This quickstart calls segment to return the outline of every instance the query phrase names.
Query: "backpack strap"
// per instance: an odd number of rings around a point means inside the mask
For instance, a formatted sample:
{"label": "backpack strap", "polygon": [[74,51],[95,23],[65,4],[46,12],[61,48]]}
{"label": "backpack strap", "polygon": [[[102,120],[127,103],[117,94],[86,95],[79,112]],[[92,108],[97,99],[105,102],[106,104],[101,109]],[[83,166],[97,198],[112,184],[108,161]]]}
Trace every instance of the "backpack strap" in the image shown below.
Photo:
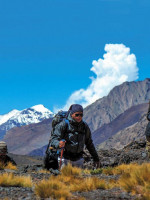
{"label": "backpack strap", "polygon": [[65,125],[69,126],[69,120],[67,119],[65,119]]}

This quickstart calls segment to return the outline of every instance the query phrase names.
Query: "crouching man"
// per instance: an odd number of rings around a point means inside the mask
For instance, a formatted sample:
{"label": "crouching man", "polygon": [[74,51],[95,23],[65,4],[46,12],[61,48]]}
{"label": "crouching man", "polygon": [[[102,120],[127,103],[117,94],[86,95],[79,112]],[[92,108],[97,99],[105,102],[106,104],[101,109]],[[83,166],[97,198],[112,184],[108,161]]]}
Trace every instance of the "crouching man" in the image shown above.
{"label": "crouching man", "polygon": [[74,104],[70,106],[66,120],[63,120],[59,123],[58,123],[52,132],[51,139],[51,148],[55,149],[62,149],[63,151],[63,158],[65,159],[61,159],[62,155],[61,154],[58,158],[58,165],[68,164],[68,160],[74,166],[82,167],[84,162],[83,155],[83,150],[85,145],[92,157],[94,162],[94,166],[97,168],[100,167],[100,163],[98,155],[96,151],[92,140],[91,133],[90,129],[86,123],[82,120],[83,116],[83,107],[78,104]]}
{"label": "crouching man", "polygon": [[0,141],[0,163],[2,163],[5,167],[9,162],[12,163],[14,165],[16,165],[15,161],[7,155],[8,151],[7,150],[7,146],[5,142],[4,141]]}

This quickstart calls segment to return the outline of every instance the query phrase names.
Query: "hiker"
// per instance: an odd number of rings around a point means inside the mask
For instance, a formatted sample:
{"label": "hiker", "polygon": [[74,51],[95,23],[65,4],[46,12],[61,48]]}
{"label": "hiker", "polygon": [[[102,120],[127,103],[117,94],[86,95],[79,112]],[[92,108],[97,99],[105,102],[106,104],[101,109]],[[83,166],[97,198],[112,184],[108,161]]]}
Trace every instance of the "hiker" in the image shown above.
{"label": "hiker", "polygon": [[62,155],[58,157],[58,165],[61,164],[67,164],[69,160],[73,166],[82,166],[84,161],[83,156],[83,150],[85,145],[93,159],[95,168],[96,168],[100,167],[100,163],[98,155],[96,151],[92,140],[90,128],[88,126],[82,119],[83,117],[83,107],[78,104],[74,104],[70,106],[67,116],[67,119],[62,121],[56,125],[52,132],[51,137],[50,143],[52,149],[55,151],[60,148],[62,153],[63,150],[63,158],[65,159],[61,159]]}
{"label": "hiker", "polygon": [[0,141],[0,163],[4,164],[6,166],[9,162],[13,164],[14,165],[16,165],[15,161],[7,155],[8,151],[7,150],[7,145],[4,141]]}
{"label": "hiker", "polygon": [[145,133],[146,137],[146,149],[148,153],[148,157],[150,158],[150,100],[149,102],[149,106],[147,116],[147,120],[149,121],[147,125]]}

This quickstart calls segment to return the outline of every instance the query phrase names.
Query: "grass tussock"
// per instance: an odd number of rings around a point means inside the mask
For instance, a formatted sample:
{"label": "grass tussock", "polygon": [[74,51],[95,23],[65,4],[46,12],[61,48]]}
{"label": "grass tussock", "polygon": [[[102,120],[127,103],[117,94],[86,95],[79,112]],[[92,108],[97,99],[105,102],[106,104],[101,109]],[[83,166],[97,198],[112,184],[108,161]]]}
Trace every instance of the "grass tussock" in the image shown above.
{"label": "grass tussock", "polygon": [[124,174],[122,171],[121,175],[122,174],[118,182],[118,185],[122,188],[128,192],[130,192],[133,194],[139,194],[141,195],[143,200],[150,200],[150,165],[149,163],[146,163],[141,165],[134,164],[136,165],[127,165],[125,170],[124,168]]}
{"label": "grass tussock", "polygon": [[57,180],[57,177],[53,178],[48,179],[50,180],[43,180],[35,186],[35,192],[39,197],[43,198],[47,198],[52,197],[50,198],[65,200],[65,199],[70,197],[71,195],[71,194],[68,188],[64,183]]}
{"label": "grass tussock", "polygon": [[107,189],[108,188],[108,184],[103,180],[96,178],[98,177],[94,177],[84,178],[82,175],[82,171],[81,169],[76,167],[72,167],[71,164],[69,164],[63,168],[61,172],[62,172],[61,175],[56,176],[52,176],[47,180],[43,180],[36,185],[35,188],[35,193],[41,198],[50,198],[59,199],[64,200],[62,199],[67,199],[72,196],[72,192],[80,191],[79,192],[85,191],[89,191],[94,190],[99,188],[103,189]]}
{"label": "grass tussock", "polygon": [[139,168],[139,165],[135,163],[131,163],[131,164],[126,165],[128,164],[123,164],[118,166],[113,169],[113,174],[116,175],[116,174],[120,175],[125,173],[129,173],[133,171],[138,168]]}
{"label": "grass tussock", "polygon": [[80,179],[72,180],[75,182],[70,184],[70,188],[71,192],[75,192],[77,191],[81,192],[86,191],[91,191],[97,189],[107,189],[108,187],[108,186],[104,180],[101,180],[96,177],[89,177],[91,178]]}
{"label": "grass tussock", "polygon": [[13,170],[17,170],[17,167],[10,162],[6,163],[8,164],[6,165],[2,162],[0,162],[0,170],[7,169]]}
{"label": "grass tussock", "polygon": [[0,177],[0,186],[5,187],[10,187],[8,186],[15,187],[32,187],[32,183],[31,178],[30,176],[15,176],[14,174],[10,173],[3,173],[5,174],[1,174]]}
{"label": "grass tussock", "polygon": [[80,168],[76,167],[72,167],[72,166],[69,162],[69,164],[62,168],[61,172],[63,176],[80,176],[82,174],[82,170]]}

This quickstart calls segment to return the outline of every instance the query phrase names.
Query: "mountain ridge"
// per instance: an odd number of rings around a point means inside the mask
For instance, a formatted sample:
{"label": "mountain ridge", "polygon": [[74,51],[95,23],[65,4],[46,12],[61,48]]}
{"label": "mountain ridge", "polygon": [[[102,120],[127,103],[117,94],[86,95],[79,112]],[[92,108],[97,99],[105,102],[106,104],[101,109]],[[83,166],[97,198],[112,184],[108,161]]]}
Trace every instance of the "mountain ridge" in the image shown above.
{"label": "mountain ridge", "polygon": [[149,102],[150,96],[150,78],[148,78],[143,81],[139,81],[135,82],[136,81],[129,82],[125,82],[122,84],[113,88],[108,95],[100,99],[88,106],[84,109],[84,119],[88,124],[89,125],[92,132],[96,130],[102,126],[103,124],[107,124],[109,123],[126,110],[135,105],[136,105]]}

